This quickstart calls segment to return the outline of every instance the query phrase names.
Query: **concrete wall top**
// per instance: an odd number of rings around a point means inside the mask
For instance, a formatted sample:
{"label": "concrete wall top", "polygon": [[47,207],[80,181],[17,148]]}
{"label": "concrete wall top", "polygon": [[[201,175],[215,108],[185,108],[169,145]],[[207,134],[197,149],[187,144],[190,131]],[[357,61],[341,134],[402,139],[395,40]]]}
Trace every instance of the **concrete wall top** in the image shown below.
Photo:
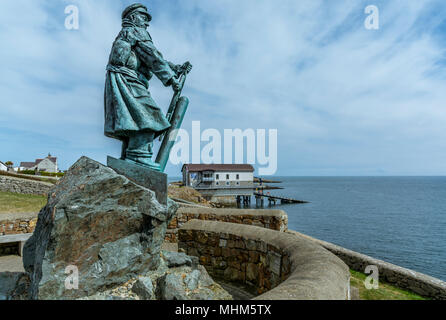
{"label": "concrete wall top", "polygon": [[6,214],[0,214],[0,221],[11,221],[23,219],[33,219],[38,217],[38,213],[10,213]]}
{"label": "concrete wall top", "polygon": [[203,214],[213,214],[219,216],[228,216],[232,215],[237,216],[267,216],[276,217],[280,218],[287,219],[287,214],[282,210],[268,210],[260,209],[262,210],[252,209],[220,209],[216,208],[196,207],[192,207],[181,206],[177,213],[187,214],[189,213],[198,215]]}
{"label": "concrete wall top", "polygon": [[[12,176],[0,175],[0,178],[5,178],[3,179],[8,180],[20,182],[34,184],[38,185],[42,185],[50,187],[52,187],[55,185],[53,184],[48,182],[40,181],[29,179]],[[31,176],[29,177],[34,177],[32,176]]]}

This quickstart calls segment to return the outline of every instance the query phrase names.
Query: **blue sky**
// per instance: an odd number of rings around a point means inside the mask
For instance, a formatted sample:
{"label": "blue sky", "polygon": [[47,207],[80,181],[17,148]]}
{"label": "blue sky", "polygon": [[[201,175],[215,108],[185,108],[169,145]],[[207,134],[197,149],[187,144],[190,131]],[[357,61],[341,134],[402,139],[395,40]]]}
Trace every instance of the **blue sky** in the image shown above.
{"label": "blue sky", "polygon": [[[183,128],[190,129],[192,121],[201,120],[201,128],[232,129],[278,129],[278,175],[446,175],[446,2],[431,0],[418,1],[302,0],[261,1],[205,0],[169,1],[140,1],[147,5],[153,16],[150,31],[156,45],[166,58],[179,64],[189,59],[195,65],[184,92],[192,101]],[[131,1],[87,0],[1,0],[0,5],[0,65],[2,70],[0,80],[0,161],[34,161],[50,152],[58,157],[62,169],[66,169],[84,154],[105,164],[107,155],[119,156],[120,143],[103,136],[103,91],[106,66],[112,43],[120,29],[120,13]],[[380,30],[368,30],[364,27],[365,7],[372,4],[380,8]],[[69,31],[64,28],[65,7],[71,4],[79,6],[80,29]],[[152,83],[152,95],[162,108],[168,108],[172,90],[163,87],[156,78]],[[168,166],[169,175],[179,175],[179,167]]]}

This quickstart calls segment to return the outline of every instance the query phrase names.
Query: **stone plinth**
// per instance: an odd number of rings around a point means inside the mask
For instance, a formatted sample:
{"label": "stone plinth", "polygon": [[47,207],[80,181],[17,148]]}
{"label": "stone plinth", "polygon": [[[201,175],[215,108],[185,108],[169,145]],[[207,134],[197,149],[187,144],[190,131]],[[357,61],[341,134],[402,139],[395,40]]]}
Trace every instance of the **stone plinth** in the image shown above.
{"label": "stone plinth", "polygon": [[150,169],[141,165],[131,163],[120,159],[116,159],[112,157],[107,157],[107,165],[118,173],[124,175],[130,180],[155,192],[158,202],[162,204],[167,204],[167,175],[163,173]]}

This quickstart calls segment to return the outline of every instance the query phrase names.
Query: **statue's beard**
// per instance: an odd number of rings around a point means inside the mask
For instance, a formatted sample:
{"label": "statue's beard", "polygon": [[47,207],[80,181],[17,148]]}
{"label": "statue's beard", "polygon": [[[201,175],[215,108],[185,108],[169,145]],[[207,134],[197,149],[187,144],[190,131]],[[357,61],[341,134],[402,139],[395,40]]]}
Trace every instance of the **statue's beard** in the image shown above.
{"label": "statue's beard", "polygon": [[140,28],[146,29],[148,28],[148,24],[144,23],[135,23],[136,26]]}
{"label": "statue's beard", "polygon": [[149,26],[149,24],[147,23],[141,23],[127,18],[123,20],[123,26],[128,26],[140,28],[147,30],[147,29]]}

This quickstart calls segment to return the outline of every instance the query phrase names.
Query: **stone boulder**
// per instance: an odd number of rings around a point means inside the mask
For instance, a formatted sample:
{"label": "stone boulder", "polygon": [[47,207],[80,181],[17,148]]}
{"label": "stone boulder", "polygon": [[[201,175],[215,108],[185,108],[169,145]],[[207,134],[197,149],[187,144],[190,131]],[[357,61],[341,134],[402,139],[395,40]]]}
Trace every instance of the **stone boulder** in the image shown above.
{"label": "stone boulder", "polygon": [[[195,259],[175,252],[169,252],[163,251],[161,255],[162,258],[158,268],[132,279],[121,285],[105,291],[97,293],[91,296],[82,298],[79,300],[231,300],[234,298],[209,276],[205,268],[197,263],[195,263]],[[175,264],[171,265],[174,260]]]}
{"label": "stone boulder", "polygon": [[[123,175],[119,174],[112,169],[83,156],[70,169],[65,176],[50,192],[47,205],[40,211],[35,232],[24,247],[24,266],[30,277],[29,299],[75,299],[91,296],[124,283],[159,267],[161,246],[164,240],[166,228],[179,206],[169,199],[166,206],[158,202],[154,192],[131,181]],[[79,278],[77,289],[75,278]]]}
{"label": "stone boulder", "polygon": [[234,298],[211,278],[204,267],[200,265],[195,267],[185,266],[173,268],[161,277],[156,280],[156,284],[155,295],[158,300],[231,300]]}

